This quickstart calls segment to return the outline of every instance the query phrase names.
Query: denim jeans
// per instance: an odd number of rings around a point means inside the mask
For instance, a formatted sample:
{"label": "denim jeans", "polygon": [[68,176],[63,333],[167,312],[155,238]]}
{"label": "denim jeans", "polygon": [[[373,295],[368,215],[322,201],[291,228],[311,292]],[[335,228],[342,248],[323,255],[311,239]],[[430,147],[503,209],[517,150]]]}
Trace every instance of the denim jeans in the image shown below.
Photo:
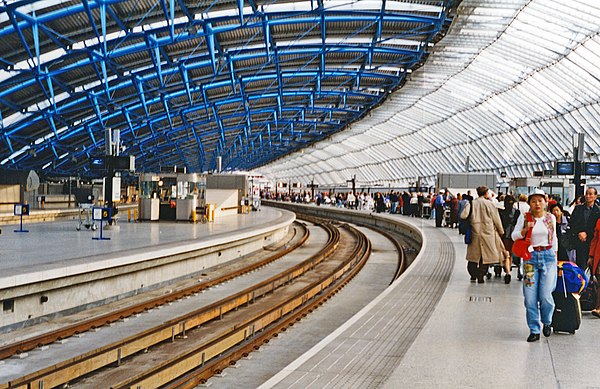
{"label": "denim jeans", "polygon": [[557,278],[557,260],[554,250],[549,250],[532,252],[532,258],[527,261],[523,261],[523,270],[524,274],[523,283],[523,291],[527,322],[531,333],[538,335],[541,331],[540,319],[543,324],[550,325],[552,321],[552,317],[555,305],[552,294],[556,286]]}

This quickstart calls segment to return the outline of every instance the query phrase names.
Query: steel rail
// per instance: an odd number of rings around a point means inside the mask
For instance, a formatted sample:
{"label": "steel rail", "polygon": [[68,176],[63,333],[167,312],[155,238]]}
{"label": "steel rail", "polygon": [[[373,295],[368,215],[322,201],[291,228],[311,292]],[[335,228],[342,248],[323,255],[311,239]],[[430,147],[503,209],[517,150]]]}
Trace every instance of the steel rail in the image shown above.
{"label": "steel rail", "polygon": [[355,236],[357,243],[352,253],[330,273],[319,278],[285,301],[256,314],[250,319],[232,328],[226,333],[184,352],[173,358],[119,383],[113,384],[110,388],[193,388],[203,383],[213,375],[218,373],[255,349],[305,316],[335,294],[353,278],[363,266],[370,254],[371,248],[370,241],[359,231],[347,225],[345,227]]}
{"label": "steel rail", "polygon": [[304,226],[299,223],[294,223],[303,230],[304,234],[296,243],[277,252],[256,263],[246,266],[238,270],[210,280],[205,281],[189,287],[174,291],[171,293],[143,301],[142,303],[129,306],[97,316],[51,331],[10,344],[6,345],[0,347],[0,359],[8,358],[13,355],[31,350],[77,334],[85,332],[91,329],[105,325],[148,310],[202,291],[216,285],[257,269],[282,257],[304,244],[309,236],[309,230]]}
{"label": "steel rail", "polygon": [[64,384],[100,368],[112,364],[120,364],[122,359],[169,339],[173,342],[176,336],[185,335],[186,331],[216,318],[220,318],[226,313],[253,302],[257,298],[270,293],[313,268],[333,253],[339,244],[339,231],[329,225],[323,225],[328,234],[328,240],[323,248],[319,252],[300,263],[278,274],[251,287],[197,310],[163,323],[155,327],[87,353],[69,359],[11,381],[6,386],[0,385],[0,389],[7,388],[52,387]]}
{"label": "steel rail", "polygon": [[388,232],[380,228],[372,226],[365,226],[368,228],[384,236],[393,243],[398,253],[398,264],[392,280],[390,284],[394,282],[407,268],[406,257],[405,251],[399,240],[395,236]]}

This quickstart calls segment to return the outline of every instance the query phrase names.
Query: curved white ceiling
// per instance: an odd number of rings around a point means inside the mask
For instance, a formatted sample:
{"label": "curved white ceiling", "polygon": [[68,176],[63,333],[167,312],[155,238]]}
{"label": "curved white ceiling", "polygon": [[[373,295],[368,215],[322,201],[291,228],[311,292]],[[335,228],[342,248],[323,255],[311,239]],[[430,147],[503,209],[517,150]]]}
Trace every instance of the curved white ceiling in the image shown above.
{"label": "curved white ceiling", "polygon": [[361,121],[319,143],[259,168],[255,171],[273,179],[318,183],[324,185],[344,185],[353,175],[361,185],[404,186],[422,176],[430,183],[438,172],[463,172],[467,170],[479,172],[507,172],[509,177],[530,176],[534,170],[550,169],[553,163],[572,150],[573,133],[586,133],[585,150],[600,155],[600,2],[593,0],[506,0],[502,1],[464,0],[459,8],[457,17],[446,37],[437,44],[425,65],[411,75],[410,81]]}

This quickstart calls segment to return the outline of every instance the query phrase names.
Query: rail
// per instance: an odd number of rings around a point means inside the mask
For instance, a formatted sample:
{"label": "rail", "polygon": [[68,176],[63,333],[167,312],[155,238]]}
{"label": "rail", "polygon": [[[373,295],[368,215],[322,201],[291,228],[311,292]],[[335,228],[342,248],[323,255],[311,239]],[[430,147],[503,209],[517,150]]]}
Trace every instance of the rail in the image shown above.
{"label": "rail", "polygon": [[[185,336],[186,330],[199,326],[238,308],[250,304],[260,297],[271,293],[276,289],[290,282],[313,268],[328,257],[336,248],[339,242],[339,231],[333,227],[325,225],[329,236],[326,245],[316,254],[297,265],[252,287],[192,312],[161,324],[140,334],[124,339],[83,355],[75,357],[9,382],[5,388],[53,387],[65,384],[85,374],[111,364],[119,364],[122,359],[169,339],[173,340],[178,336]],[[131,312],[140,312],[146,309],[141,307],[132,307]],[[166,302],[176,299],[172,296],[166,296],[162,298]],[[237,272],[229,275],[227,279],[236,277],[242,273]],[[97,322],[96,325],[102,325],[106,322]],[[117,316],[113,316],[111,320],[118,320]],[[253,268],[261,267],[255,264]],[[0,383],[0,389],[4,388]]]}
{"label": "rail", "polygon": [[[136,376],[127,380],[114,384],[111,388],[152,388],[162,386],[166,388],[194,388],[215,374],[221,373],[223,369],[235,363],[235,361],[248,354],[309,313],[335,294],[353,278],[363,266],[370,253],[371,246],[367,238],[357,230],[346,225],[345,227],[354,234],[358,242],[353,251],[334,271],[321,277],[304,288],[298,293],[283,302],[255,315],[252,319],[243,322],[217,338],[195,347]],[[170,377],[180,377],[174,380]]]}
{"label": "rail", "polygon": [[105,325],[185,297],[209,288],[213,286],[234,278],[238,276],[255,270],[284,256],[302,245],[309,238],[309,231],[305,227],[297,223],[304,233],[302,238],[292,245],[267,257],[263,260],[258,262],[244,267],[236,271],[180,290],[174,291],[169,294],[147,300],[140,304],[135,305],[112,311],[102,315],[55,330],[8,345],[0,346],[0,359],[4,359],[13,355],[31,350],[77,334],[85,332],[91,329]]}

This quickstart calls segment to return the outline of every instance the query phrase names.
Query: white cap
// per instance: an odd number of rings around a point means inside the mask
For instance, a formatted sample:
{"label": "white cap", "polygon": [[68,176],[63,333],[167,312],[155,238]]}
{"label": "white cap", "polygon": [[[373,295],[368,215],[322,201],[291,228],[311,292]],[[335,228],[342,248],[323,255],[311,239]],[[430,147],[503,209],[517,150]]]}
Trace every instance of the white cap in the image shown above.
{"label": "white cap", "polygon": [[537,195],[541,196],[545,199],[546,198],[546,194],[543,190],[539,189],[536,188],[531,194],[529,194],[528,198],[527,203],[531,203],[530,202],[532,198],[532,197]]}

